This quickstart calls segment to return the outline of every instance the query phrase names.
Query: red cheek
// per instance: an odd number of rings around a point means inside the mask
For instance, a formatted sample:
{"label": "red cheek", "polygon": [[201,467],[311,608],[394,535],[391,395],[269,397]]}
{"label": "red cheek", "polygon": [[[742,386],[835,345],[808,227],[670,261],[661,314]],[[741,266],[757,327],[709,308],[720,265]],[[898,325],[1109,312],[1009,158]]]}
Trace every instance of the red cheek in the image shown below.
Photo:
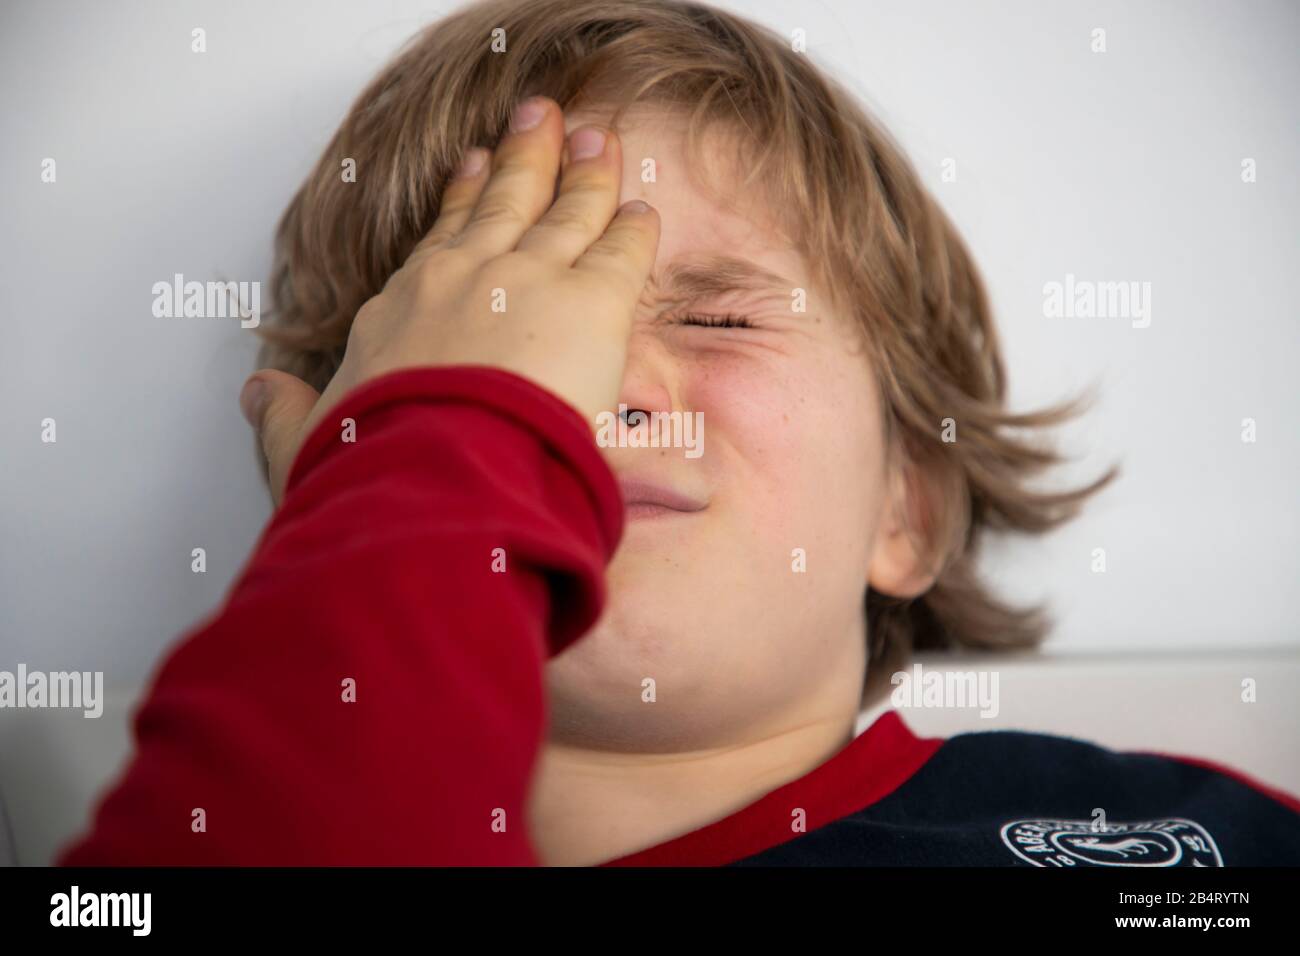
{"label": "red cheek", "polygon": [[691,411],[703,411],[706,432],[711,428],[729,443],[757,455],[792,453],[797,448],[800,423],[807,399],[789,376],[740,356],[729,356],[717,354],[710,361],[695,363],[684,381],[684,397]]}

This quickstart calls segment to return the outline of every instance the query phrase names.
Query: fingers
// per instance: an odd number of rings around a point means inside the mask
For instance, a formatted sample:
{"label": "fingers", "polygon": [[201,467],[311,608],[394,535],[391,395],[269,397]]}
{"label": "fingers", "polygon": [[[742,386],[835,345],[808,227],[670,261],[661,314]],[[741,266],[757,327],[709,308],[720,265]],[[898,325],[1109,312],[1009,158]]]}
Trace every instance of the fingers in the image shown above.
{"label": "fingers", "polygon": [[622,205],[602,235],[573,264],[574,271],[586,273],[599,280],[612,284],[634,304],[640,297],[654,264],[659,239],[660,225],[657,210],[640,200],[632,200]]}
{"label": "fingers", "polygon": [[412,256],[447,242],[464,228],[488,178],[490,167],[491,152],[484,147],[474,147],[466,151],[458,169],[443,191],[438,218],[424,238],[420,241],[412,252]]}
{"label": "fingers", "polygon": [[280,371],[267,369],[254,373],[245,384],[240,394],[240,404],[245,416],[257,432],[267,464],[268,476],[273,501],[277,507],[282,497],[290,468],[303,438],[302,427],[320,397],[316,390],[296,377]]}
{"label": "fingers", "polygon": [[575,266],[585,260],[583,271],[602,271],[634,296],[638,295],[653,264],[659,229],[657,214],[631,213],[629,218],[644,217],[644,222],[610,222],[615,214],[622,174],[622,157],[617,135],[597,126],[582,126],[568,137],[567,156],[557,189],[556,180],[564,137],[563,117],[555,101],[545,97],[533,97],[517,106],[510,129],[494,153],[479,146],[467,151],[461,166],[444,191],[437,221],[413,252],[411,258],[449,244],[488,258],[517,249],[557,265]]}
{"label": "fingers", "polygon": [[471,250],[486,258],[513,250],[520,239],[550,205],[555,196],[555,185],[564,137],[563,119],[557,103],[547,97],[532,97],[517,106],[508,132],[492,156],[491,174],[478,199],[466,225],[452,241],[455,246]]}
{"label": "fingers", "polygon": [[561,174],[558,197],[550,208],[535,225],[524,234],[516,248],[559,265],[571,266],[603,232],[616,210],[622,174],[622,158],[617,136],[597,126],[583,126],[573,131],[568,140],[568,160]]}

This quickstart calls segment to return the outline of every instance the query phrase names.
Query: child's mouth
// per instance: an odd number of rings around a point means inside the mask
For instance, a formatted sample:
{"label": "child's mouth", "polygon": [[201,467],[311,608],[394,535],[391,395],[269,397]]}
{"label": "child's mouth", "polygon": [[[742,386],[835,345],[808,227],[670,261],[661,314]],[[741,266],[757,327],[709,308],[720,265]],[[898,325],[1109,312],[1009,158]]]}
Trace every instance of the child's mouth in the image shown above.
{"label": "child's mouth", "polygon": [[625,517],[628,522],[644,519],[649,519],[662,517],[687,515],[695,512],[683,511],[649,503],[642,502],[627,505],[625,512]]}
{"label": "child's mouth", "polygon": [[665,485],[625,477],[618,480],[625,505],[625,516],[627,521],[691,514],[702,510],[707,506],[704,501],[678,491]]}

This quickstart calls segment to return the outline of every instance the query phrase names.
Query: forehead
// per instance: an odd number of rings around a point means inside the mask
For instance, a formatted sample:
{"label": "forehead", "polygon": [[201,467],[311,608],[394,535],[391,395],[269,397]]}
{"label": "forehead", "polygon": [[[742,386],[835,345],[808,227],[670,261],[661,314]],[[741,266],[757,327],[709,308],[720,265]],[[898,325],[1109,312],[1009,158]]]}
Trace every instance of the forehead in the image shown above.
{"label": "forehead", "polygon": [[[655,266],[656,277],[663,281],[679,269],[711,263],[740,267],[751,263],[759,271],[788,281],[790,288],[810,282],[803,258],[782,229],[762,190],[743,196],[726,184],[741,182],[741,152],[729,131],[711,128],[701,138],[695,156],[687,153],[685,114],[635,106],[623,115],[618,130],[623,152],[623,171],[619,203],[641,198],[658,209],[662,228]],[[576,109],[564,114],[567,132],[587,123],[607,124],[609,114],[592,109]]]}

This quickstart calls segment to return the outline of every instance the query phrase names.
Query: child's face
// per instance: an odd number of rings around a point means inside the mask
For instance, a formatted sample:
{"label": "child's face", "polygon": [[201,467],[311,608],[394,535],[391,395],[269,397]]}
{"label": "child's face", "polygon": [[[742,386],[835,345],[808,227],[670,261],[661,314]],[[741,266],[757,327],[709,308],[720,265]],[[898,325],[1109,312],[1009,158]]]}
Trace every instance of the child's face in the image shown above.
{"label": "child's face", "polygon": [[[654,275],[634,323],[621,399],[631,410],[703,412],[703,456],[689,459],[682,448],[605,448],[604,453],[621,482],[644,482],[683,496],[700,510],[629,512],[623,541],[608,571],[609,609],[593,632],[547,666],[554,742],[614,743],[629,749],[718,744],[808,715],[825,716],[857,709],[865,663],[863,603],[868,581],[887,590],[902,571],[888,532],[892,515],[879,405],[872,371],[844,316],[832,314],[803,260],[776,231],[719,208],[689,178],[709,171],[688,168],[677,117],[632,113],[621,131],[624,169],[620,201],[642,197],[660,212],[661,230]],[[717,256],[734,257],[785,278],[770,288],[673,303],[662,283],[670,265],[704,267]],[[706,328],[679,324],[683,313],[744,315],[756,328]],[[726,178],[734,174],[715,164],[734,155],[720,139],[709,163]],[[578,112],[565,118],[568,129],[604,118]],[[806,312],[793,309],[795,287],[808,290]],[[654,160],[655,182],[641,181],[646,159]],[[654,704],[642,701],[647,679],[655,681]]]}

